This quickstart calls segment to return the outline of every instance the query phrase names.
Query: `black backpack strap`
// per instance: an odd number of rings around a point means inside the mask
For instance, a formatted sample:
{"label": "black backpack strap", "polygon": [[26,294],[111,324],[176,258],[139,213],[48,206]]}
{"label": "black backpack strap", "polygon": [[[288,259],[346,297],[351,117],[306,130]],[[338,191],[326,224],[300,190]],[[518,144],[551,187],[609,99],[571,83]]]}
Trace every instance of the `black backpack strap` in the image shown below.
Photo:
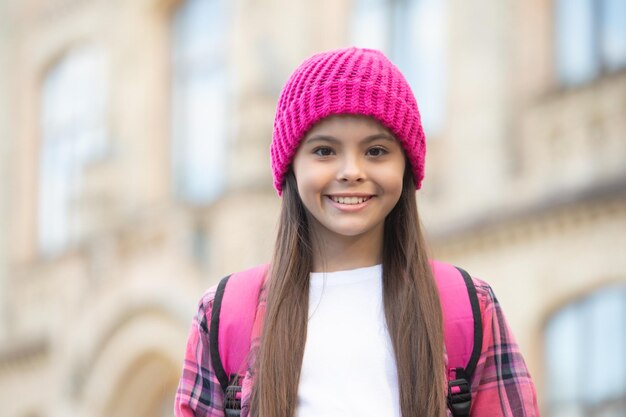
{"label": "black backpack strap", "polygon": [[[482,350],[483,333],[482,328],[482,319],[476,289],[470,275],[463,268],[455,267],[460,273],[464,280],[468,293],[474,321],[474,340],[472,353],[466,367],[456,369],[456,379],[449,381],[448,386],[448,406],[454,417],[465,417],[469,416],[471,401],[471,380]],[[216,375],[229,402],[231,397],[236,398],[241,389],[237,384],[231,387],[228,375],[224,369],[219,353],[218,335],[219,331],[219,321],[222,301],[226,285],[231,275],[223,278],[218,285],[215,296],[211,316],[211,330],[209,337],[211,361]],[[236,416],[240,408],[240,400],[227,407],[226,413],[227,417]]]}
{"label": "black backpack strap", "polygon": [[478,298],[476,288],[472,279],[468,272],[458,267],[456,267],[462,275],[467,288],[473,316],[474,320],[474,341],[472,353],[465,370],[468,379],[472,377],[481,354],[483,338],[483,328],[482,317]]}
{"label": "black backpack strap", "polygon": [[225,392],[229,384],[229,378],[223,366],[219,352],[219,345],[218,341],[220,316],[222,301],[226,285],[230,277],[230,274],[222,279],[218,285],[214,299],[211,315],[211,324],[209,336],[209,347],[211,360],[215,374],[224,392]]}
{"label": "black backpack strap", "polygon": [[241,394],[242,390],[241,381],[241,376],[237,374],[228,375],[221,359],[219,349],[219,336],[221,309],[226,287],[231,275],[227,275],[219,283],[215,294],[211,316],[211,330],[209,335],[210,355],[211,360],[215,374],[222,388],[224,395],[224,409],[225,417],[239,417],[241,413]]}
{"label": "black backpack strap", "polygon": [[462,276],[467,289],[473,318],[473,347],[471,355],[465,368],[456,368],[455,373],[455,379],[448,380],[448,394],[447,398],[448,406],[454,417],[468,417],[471,406],[471,380],[482,350],[483,333],[482,324],[482,318],[476,290],[474,283],[469,273],[461,268],[455,267]]}

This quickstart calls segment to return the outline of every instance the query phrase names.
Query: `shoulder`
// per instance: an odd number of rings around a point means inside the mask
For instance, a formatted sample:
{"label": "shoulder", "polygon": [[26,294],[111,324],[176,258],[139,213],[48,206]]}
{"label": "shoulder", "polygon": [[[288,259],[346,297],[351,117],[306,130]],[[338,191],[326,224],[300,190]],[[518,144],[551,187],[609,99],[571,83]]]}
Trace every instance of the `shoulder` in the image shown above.
{"label": "shoulder", "polygon": [[201,331],[209,332],[209,325],[215,299],[218,287],[218,284],[216,284],[205,290],[200,299],[198,303],[198,307],[196,317],[195,315],[194,321]]}
{"label": "shoulder", "polygon": [[503,315],[497,298],[491,285],[482,279],[470,274],[472,284],[475,290],[479,308],[483,321],[493,317]]}
{"label": "shoulder", "polygon": [[440,298],[444,311],[451,310],[453,316],[466,316],[474,309],[474,317],[476,317],[476,301],[478,304],[478,311],[483,318],[497,314],[502,314],[500,310],[498,301],[490,284],[474,275],[471,270],[467,270],[449,263],[434,260],[430,260],[431,268],[439,290]]}
{"label": "shoulder", "polygon": [[211,309],[213,305],[216,295],[219,283],[219,282],[205,290],[201,297],[199,301],[199,306],[203,309]]}
{"label": "shoulder", "polygon": [[206,323],[210,318],[215,302],[222,297],[223,297],[228,287],[228,294],[232,294],[233,297],[227,296],[228,301],[236,295],[237,305],[246,302],[248,298],[253,297],[256,301],[260,289],[269,268],[269,264],[259,264],[259,265],[229,274],[223,277],[215,284],[205,290],[199,302],[198,311],[198,321]]}
{"label": "shoulder", "polygon": [[472,276],[472,281],[476,290],[477,297],[479,302],[480,308],[483,313],[487,310],[492,309],[498,305],[498,301],[492,288],[490,284],[483,280]]}
{"label": "shoulder", "polygon": [[211,308],[216,298],[218,292],[223,291],[223,289],[219,286],[225,286],[227,280],[229,284],[229,288],[241,282],[246,284],[251,285],[255,279],[264,278],[270,265],[266,263],[265,264],[261,264],[242,270],[231,273],[221,278],[212,286],[205,290],[200,300],[200,305],[206,308]]}
{"label": "shoulder", "polygon": [[[492,288],[488,283],[472,274],[472,271],[464,269],[464,267],[459,267],[450,263],[440,261],[431,259],[430,264],[433,275],[440,288],[444,290],[456,286],[464,287],[473,286],[475,290],[480,303],[486,305],[496,301]],[[463,273],[466,273],[466,279],[458,279],[463,277]],[[473,285],[468,285],[468,280]]]}

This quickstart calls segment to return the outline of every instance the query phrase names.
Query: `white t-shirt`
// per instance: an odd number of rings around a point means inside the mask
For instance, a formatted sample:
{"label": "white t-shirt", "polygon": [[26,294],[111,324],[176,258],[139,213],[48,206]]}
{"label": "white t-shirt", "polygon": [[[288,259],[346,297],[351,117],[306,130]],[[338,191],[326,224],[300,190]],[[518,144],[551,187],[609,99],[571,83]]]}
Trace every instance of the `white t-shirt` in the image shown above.
{"label": "white t-shirt", "polygon": [[301,417],[400,416],[396,363],[384,316],[382,290],[382,265],[328,273],[311,273],[308,329],[298,393],[297,417]]}

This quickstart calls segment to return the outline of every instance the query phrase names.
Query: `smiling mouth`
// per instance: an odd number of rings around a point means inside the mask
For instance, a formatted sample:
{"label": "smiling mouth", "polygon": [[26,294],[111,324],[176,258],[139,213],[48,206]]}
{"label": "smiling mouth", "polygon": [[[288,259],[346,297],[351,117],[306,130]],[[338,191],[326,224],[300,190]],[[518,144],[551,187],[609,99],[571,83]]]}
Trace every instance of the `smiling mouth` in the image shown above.
{"label": "smiling mouth", "polygon": [[351,205],[361,204],[366,201],[367,201],[372,198],[371,196],[365,197],[350,197],[332,196],[328,196],[329,198],[335,202],[340,204]]}

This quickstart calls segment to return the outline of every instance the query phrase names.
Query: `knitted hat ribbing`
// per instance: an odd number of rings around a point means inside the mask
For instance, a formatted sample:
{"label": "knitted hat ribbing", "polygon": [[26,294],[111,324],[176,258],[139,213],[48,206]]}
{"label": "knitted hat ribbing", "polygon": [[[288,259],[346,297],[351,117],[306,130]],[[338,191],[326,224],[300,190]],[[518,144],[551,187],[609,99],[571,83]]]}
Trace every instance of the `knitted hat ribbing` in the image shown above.
{"label": "knitted hat ribbing", "polygon": [[416,188],[420,188],[424,173],[425,138],[416,101],[408,83],[396,66],[380,51],[350,47],[316,54],[305,60],[293,73],[283,88],[278,102],[270,151],[275,187],[281,196],[285,176],[302,139],[315,123],[328,116],[336,114],[353,114],[373,117],[392,132],[404,148],[413,172]]}

